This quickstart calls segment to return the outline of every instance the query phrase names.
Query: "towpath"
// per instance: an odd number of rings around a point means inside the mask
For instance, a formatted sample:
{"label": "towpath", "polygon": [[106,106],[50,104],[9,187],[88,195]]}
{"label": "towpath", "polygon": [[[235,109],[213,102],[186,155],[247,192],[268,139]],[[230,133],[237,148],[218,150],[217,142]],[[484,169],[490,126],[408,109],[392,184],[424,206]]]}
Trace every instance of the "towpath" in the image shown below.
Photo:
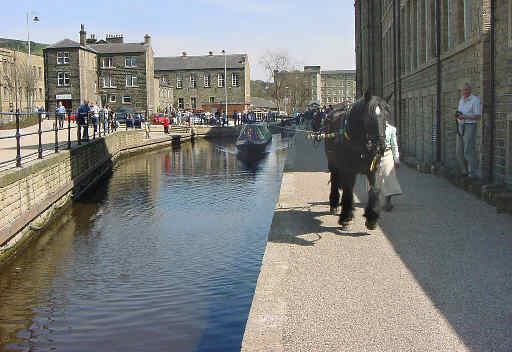
{"label": "towpath", "polygon": [[354,222],[347,231],[341,231],[337,224],[337,217],[330,215],[328,202],[329,180],[322,148],[315,148],[299,134],[287,160],[280,193],[243,341],[242,351],[512,351],[512,216],[495,213],[495,209],[437,176],[419,173],[404,166],[397,172],[405,194],[396,199],[394,212],[383,213],[377,230],[366,232],[362,216],[365,198],[362,182],[358,184],[358,197]]}

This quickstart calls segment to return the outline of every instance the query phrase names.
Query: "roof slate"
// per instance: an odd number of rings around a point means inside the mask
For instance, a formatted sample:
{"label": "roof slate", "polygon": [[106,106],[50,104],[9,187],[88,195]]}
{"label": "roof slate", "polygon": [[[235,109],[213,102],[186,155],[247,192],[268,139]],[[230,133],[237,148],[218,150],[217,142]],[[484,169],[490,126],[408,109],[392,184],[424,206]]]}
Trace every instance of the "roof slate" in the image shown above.
{"label": "roof slate", "polygon": [[[188,56],[166,57],[155,57],[155,71],[170,71],[189,70],[212,69],[219,69],[224,68],[225,61],[224,60],[224,55],[208,55],[206,56]],[[236,68],[244,68],[244,63],[247,59],[247,54],[234,54],[226,56],[226,66],[231,69]]]}
{"label": "roof slate", "polygon": [[70,39],[65,39],[63,40],[58,42],[54,44],[47,47],[47,49],[62,48],[78,48],[83,46],[79,45],[81,44]]}
{"label": "roof slate", "polygon": [[355,74],[356,71],[354,70],[327,70],[325,71],[321,71],[321,74],[344,74],[351,73]]}
{"label": "roof slate", "polygon": [[108,43],[106,44],[92,44],[87,46],[91,48],[95,51],[101,54],[120,53],[134,53],[145,52],[146,48],[144,43]]}
{"label": "roof slate", "polygon": [[83,46],[79,43],[69,39],[64,39],[46,48],[48,49],[71,48],[80,48],[91,51],[101,54],[126,53],[134,53],[145,52],[146,48],[144,43],[116,43],[96,44],[92,44]]}

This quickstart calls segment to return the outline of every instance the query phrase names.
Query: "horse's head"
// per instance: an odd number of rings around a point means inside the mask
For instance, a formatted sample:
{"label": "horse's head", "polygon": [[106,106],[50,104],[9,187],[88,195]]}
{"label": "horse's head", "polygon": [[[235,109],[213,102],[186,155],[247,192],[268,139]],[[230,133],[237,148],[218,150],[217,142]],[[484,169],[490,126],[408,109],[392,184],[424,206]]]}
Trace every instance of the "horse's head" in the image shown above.
{"label": "horse's head", "polygon": [[366,91],[362,104],[364,105],[361,116],[363,123],[366,140],[368,141],[371,148],[376,149],[382,153],[385,149],[385,127],[386,123],[390,118],[391,111],[390,110],[390,106],[386,100],[378,96],[373,96]]}

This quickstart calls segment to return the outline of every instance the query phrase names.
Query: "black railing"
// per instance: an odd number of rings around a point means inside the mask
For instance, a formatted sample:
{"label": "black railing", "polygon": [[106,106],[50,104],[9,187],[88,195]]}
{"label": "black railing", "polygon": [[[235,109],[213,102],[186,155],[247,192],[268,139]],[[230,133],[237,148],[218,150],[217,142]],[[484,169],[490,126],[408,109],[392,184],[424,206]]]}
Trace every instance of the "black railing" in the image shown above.
{"label": "black railing", "polygon": [[[15,112],[4,113],[0,112],[0,121],[5,120],[11,121],[15,119],[15,126],[14,133],[9,130],[0,130],[0,170],[4,170],[16,167],[21,167],[23,162],[36,159],[41,159],[46,155],[57,153],[61,150],[66,149],[71,149],[73,143],[79,144],[89,142],[91,135],[93,140],[96,139],[96,134],[100,138],[116,131],[118,124],[116,120],[102,117],[95,117],[91,114],[84,118],[78,119],[74,119],[75,114],[50,114],[46,112],[35,112],[31,113]],[[24,154],[22,139],[26,137],[34,136],[38,134],[37,143],[37,151]],[[9,156],[9,151],[13,149],[13,145],[7,141],[16,139],[16,155]],[[22,129],[21,127],[23,120],[31,120],[32,123]],[[59,132],[67,130],[67,138],[63,138],[59,139]],[[77,129],[76,139],[71,138],[73,129]],[[46,135],[50,135],[53,134],[53,138],[49,140],[44,140]],[[7,160],[1,160],[5,154]],[[30,130],[23,134],[22,130]],[[35,116],[37,123],[33,124]],[[46,121],[53,121],[53,124],[47,122]],[[67,126],[64,125],[67,119]]]}

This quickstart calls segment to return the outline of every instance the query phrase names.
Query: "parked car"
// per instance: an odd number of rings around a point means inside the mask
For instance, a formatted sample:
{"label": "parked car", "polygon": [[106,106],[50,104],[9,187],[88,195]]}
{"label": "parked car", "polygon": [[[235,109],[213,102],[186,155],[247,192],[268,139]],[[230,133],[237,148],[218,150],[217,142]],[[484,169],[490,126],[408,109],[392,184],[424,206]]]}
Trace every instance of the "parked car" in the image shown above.
{"label": "parked car", "polygon": [[132,115],[133,111],[133,110],[129,108],[120,108],[116,113],[116,118],[119,123],[125,124],[127,119],[129,119],[131,113]]}
{"label": "parked car", "polygon": [[166,114],[160,113],[155,113],[153,116],[153,124],[162,125],[163,125],[166,120],[167,120],[167,123],[169,123],[169,118]]}
{"label": "parked car", "polygon": [[134,115],[133,113],[134,125],[135,127],[142,128],[142,125],[145,120],[145,118],[144,114],[140,113],[135,113]]}

